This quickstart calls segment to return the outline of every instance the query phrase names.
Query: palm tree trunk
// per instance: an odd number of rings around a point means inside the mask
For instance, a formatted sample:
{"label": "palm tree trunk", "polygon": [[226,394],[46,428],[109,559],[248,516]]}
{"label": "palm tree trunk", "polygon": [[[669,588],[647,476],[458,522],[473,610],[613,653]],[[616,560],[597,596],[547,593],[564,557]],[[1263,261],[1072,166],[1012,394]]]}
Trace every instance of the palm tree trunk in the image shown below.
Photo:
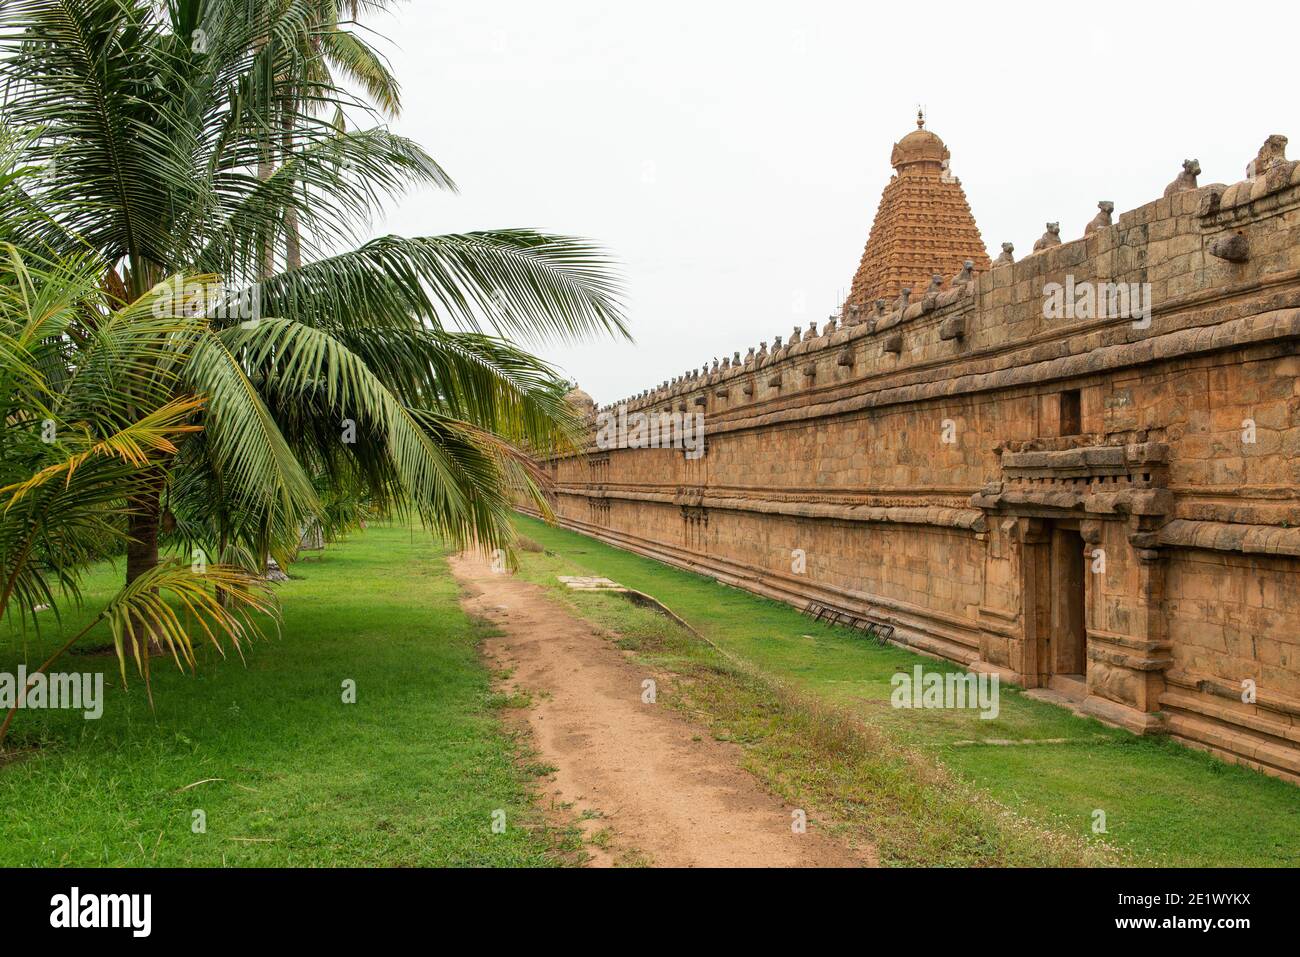
{"label": "palm tree trunk", "polygon": [[284,222],[286,237],[286,266],[289,271],[299,268],[302,263],[300,230],[297,210],[291,208],[286,210]]}
{"label": "palm tree trunk", "polygon": [[[143,574],[153,569],[159,563],[158,541],[162,514],[161,492],[164,482],[163,468],[155,468],[145,491],[128,499],[127,526],[128,535],[126,571],[126,584],[130,584]],[[155,264],[143,259],[133,259],[129,273],[129,297],[136,300],[161,279],[161,269]]]}
{"label": "palm tree trunk", "polygon": [[[127,521],[129,538],[127,546],[126,581],[128,585],[158,565],[159,549],[158,543],[161,521],[161,481],[147,492],[128,500],[129,510]],[[137,633],[149,633],[148,650],[151,655],[159,655],[165,651],[162,643],[152,632],[145,623],[137,619],[136,626]]]}
{"label": "palm tree trunk", "polygon": [[[261,253],[261,261],[259,265],[259,281],[264,281],[274,274],[275,256],[275,233],[269,228],[263,240],[264,244]],[[259,180],[263,182],[269,180],[274,173],[275,168],[270,155],[270,141],[265,148],[264,161],[259,164],[258,173]],[[258,561],[262,576],[266,577],[269,570],[269,550],[259,549]]]}
{"label": "palm tree trunk", "polygon": [[158,540],[160,527],[161,505],[159,492],[155,490],[129,501],[130,511],[127,521],[130,540],[127,546],[127,559],[126,580],[127,585],[156,566],[159,558]]}
{"label": "palm tree trunk", "polygon": [[[291,270],[298,269],[302,263],[300,226],[297,208],[291,205],[286,208],[284,217],[286,269]],[[286,113],[282,123],[283,127],[282,142],[283,155],[287,158],[291,155],[294,147],[293,134],[293,119],[291,113]]]}
{"label": "palm tree trunk", "polygon": [[[259,272],[259,279],[264,280],[274,274],[275,268],[275,245],[273,232],[268,228],[261,241]],[[274,172],[274,166],[267,151],[266,157],[258,166],[258,179],[264,182],[270,179]]]}

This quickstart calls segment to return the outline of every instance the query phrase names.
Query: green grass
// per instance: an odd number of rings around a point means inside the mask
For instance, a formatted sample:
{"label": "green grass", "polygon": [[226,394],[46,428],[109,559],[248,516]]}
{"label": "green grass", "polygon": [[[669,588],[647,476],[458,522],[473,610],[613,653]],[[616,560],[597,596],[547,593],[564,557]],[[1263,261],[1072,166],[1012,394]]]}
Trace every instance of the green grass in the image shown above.
{"label": "green grass", "polygon": [[[1034,825],[1094,844],[1093,812],[1104,810],[1107,832],[1101,840],[1123,852],[1124,863],[1178,866],[1295,866],[1300,863],[1300,791],[1295,786],[1221,761],[1165,739],[1135,736],[1003,687],[999,718],[985,721],[972,712],[892,709],[889,705],[891,675],[922,663],[927,669],[959,670],[896,647],[881,648],[851,630],[816,623],[794,609],[521,516],[520,530],[553,554],[524,556],[522,574],[552,585],[556,574],[599,574],[655,596],[729,654],[879,733],[883,745],[918,752],[930,766],[947,772]],[[585,615],[614,621],[625,615],[608,596],[583,596],[573,599]],[[1002,746],[958,744],[986,739],[1026,740],[1067,739],[1069,743]],[[911,793],[906,781],[896,780],[878,784]],[[870,782],[840,781],[839,789],[871,786]],[[793,767],[799,762],[793,746],[784,760]],[[916,800],[943,801],[932,792]],[[748,707],[761,707],[761,697],[753,697]],[[908,773],[924,775],[924,768],[912,767]],[[773,774],[781,761],[767,761]]]}
{"label": "green grass", "polygon": [[[121,689],[113,657],[65,657],[58,671],[104,670],[108,701],[98,722],[64,711],[20,711],[9,745],[29,750],[0,767],[0,865],[465,865],[552,866],[577,859],[575,835],[546,827],[533,802],[533,779],[546,772],[503,729],[499,709],[528,707],[527,695],[495,695],[476,647],[486,628],[463,615],[441,546],[405,529],[378,527],[291,569],[294,579],[280,589],[285,615],[281,634],[253,644],[244,663],[203,652],[197,677],[156,663],[152,711],[138,677]],[[1297,864],[1300,860],[1300,793],[1294,787],[1159,739],[1137,738],[1004,688],[997,721],[952,711],[906,711],[889,708],[890,678],[898,669],[949,667],[898,648],[879,648],[851,632],[814,623],[796,610],[523,518],[526,535],[556,555],[525,552],[521,571],[681,680],[660,689],[661,700],[686,708],[716,736],[744,744],[747,764],[779,793],[833,822],[846,840],[870,839],[886,864],[1125,862],[1193,866]],[[602,574],[658,597],[724,651],[721,655],[654,613],[606,595],[561,593],[553,577],[573,573]],[[0,633],[0,672],[38,664],[62,631],[46,612],[44,635]],[[88,577],[86,611],[67,615],[62,627],[77,629],[116,586],[121,570],[103,566]],[[959,746],[958,742],[983,738],[1071,740],[1065,745]],[[1091,833],[1092,813],[1107,813],[1104,842]],[[356,681],[357,704],[341,703],[343,680]],[[506,811],[507,832],[492,834],[492,812]],[[192,833],[193,810],[206,812],[206,833]],[[100,633],[86,637],[85,648],[108,640]]]}
{"label": "green grass", "polygon": [[874,850],[878,860],[892,866],[1071,866],[1115,862],[1114,849],[1039,826],[997,805],[986,795],[931,764],[920,755],[846,713],[807,695],[702,641],[659,613],[608,593],[574,593],[558,587],[550,574],[562,558],[544,562],[526,561],[521,574],[552,588],[552,598],[595,622],[658,679],[658,705],[676,709],[693,722],[702,723],[715,738],[742,745],[743,764],[789,804],[804,810],[815,827],[852,847]]}
{"label": "green grass", "polygon": [[[252,644],[245,663],[203,653],[197,677],[179,674],[173,664],[155,662],[153,712],[137,677],[122,691],[114,657],[65,656],[55,671],[105,670],[105,715],[95,722],[66,711],[19,711],[9,745],[35,747],[25,757],[0,766],[0,865],[96,865],[539,866],[559,864],[571,838],[544,827],[532,804],[531,783],[493,708],[518,703],[495,700],[476,647],[485,629],[462,614],[443,548],[418,531],[374,526],[348,542],[291,567],[292,580],[279,588],[285,614],[281,634]],[[34,668],[58,641],[57,623],[38,641],[0,632],[0,671],[12,672],[21,661]],[[115,587],[121,570],[104,566],[89,577],[85,613],[67,616],[64,627],[77,628]],[[356,681],[356,704],[342,703],[342,682]],[[191,832],[195,809],[206,813],[206,833]],[[506,813],[506,833],[492,833],[492,813]],[[104,644],[106,634],[91,634],[85,645]]]}

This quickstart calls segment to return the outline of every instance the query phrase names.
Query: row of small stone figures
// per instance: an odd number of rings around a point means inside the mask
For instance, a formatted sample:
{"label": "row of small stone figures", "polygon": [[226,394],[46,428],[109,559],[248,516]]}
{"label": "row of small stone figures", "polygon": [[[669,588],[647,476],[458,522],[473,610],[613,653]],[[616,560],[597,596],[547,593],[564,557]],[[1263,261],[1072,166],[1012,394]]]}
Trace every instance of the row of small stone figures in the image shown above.
{"label": "row of small stone figures", "polygon": [[[1106,200],[1098,201],[1098,214],[1086,225],[1084,235],[1089,235],[1099,229],[1111,226],[1114,202]],[[1036,253],[1061,243],[1059,222],[1047,222],[1045,233],[1035,243],[1032,250]],[[1009,242],[1003,242],[1001,255],[994,261],[994,265],[1010,264],[1014,262],[1014,245]],[[1191,189],[1195,189],[1195,176],[1193,175]],[[1194,164],[1196,160],[1190,160],[1185,162]],[[1169,186],[1172,190],[1177,181]],[[1167,189],[1166,195],[1171,195]]]}
{"label": "row of small stone figures", "polygon": [[[858,304],[849,304],[846,325],[851,326],[867,322],[875,322],[885,317],[890,312],[887,299],[876,299],[874,305],[874,314],[869,317],[860,316],[861,308]],[[966,287],[974,281],[974,264],[972,260],[965,260],[961,271],[952,277],[950,284],[952,289]],[[911,303],[912,287],[902,287],[899,299],[894,302],[893,311],[904,311]],[[944,282],[941,274],[933,272],[930,284],[923,295],[927,298],[943,291]]]}
{"label": "row of small stone figures", "polygon": [[[682,375],[663,382],[657,388],[643,391],[632,398],[637,399],[647,398],[679,385],[735,368],[746,367],[769,357],[767,342],[763,341],[758,349],[751,347],[743,362],[739,351],[735,351],[732,357],[714,358],[711,366],[707,363],[699,369],[689,370]],[[831,315],[819,335],[816,321],[810,322],[806,335],[796,326],[784,348],[789,348],[805,339],[811,340],[830,335],[837,329],[838,317]],[[770,355],[774,356],[783,350],[783,337],[777,336],[774,341],[774,346]]]}
{"label": "row of small stone figures", "polygon": [[[1197,178],[1202,170],[1197,159],[1186,159],[1183,164],[1183,169],[1177,178],[1166,187],[1163,195],[1167,197],[1179,192],[1197,189]],[[1113,201],[1103,200],[1098,202],[1099,213],[1085,227],[1084,236],[1089,235],[1099,229],[1110,227],[1113,223],[1112,216],[1115,206]],[[1045,232],[1035,243],[1032,250],[1036,253],[1061,243],[1059,222],[1047,222]],[[1004,241],[1001,245],[1002,252],[994,262],[994,266],[1014,263],[1014,244]]]}
{"label": "row of small stone figures", "polygon": [[[1256,157],[1247,167],[1247,178],[1253,180],[1262,175],[1275,166],[1287,162],[1285,154],[1288,138],[1278,133],[1268,137]],[[1198,177],[1202,171],[1198,159],[1184,159],[1181,173],[1164,189],[1163,197],[1169,197],[1181,192],[1196,190],[1198,186]],[[1103,200],[1098,203],[1099,213],[1085,228],[1085,237],[1097,230],[1112,225],[1113,202]],[[1048,222],[1043,236],[1034,243],[1033,251],[1038,252],[1061,243],[1059,222],[1054,223]],[[994,261],[995,265],[1014,262],[1012,243],[1003,242],[1001,255]]]}
{"label": "row of small stone figures", "polygon": [[[743,362],[738,350],[729,358],[714,358],[711,369],[707,363],[703,368],[688,371],[681,376],[666,380],[656,389],[648,389],[633,397],[633,401],[644,399],[702,377],[740,367],[747,367],[768,357],[767,343],[763,341],[757,350],[752,346]],[[852,326],[885,317],[888,312],[888,301],[882,298],[875,300],[875,311],[870,320],[861,316],[859,304],[850,304],[846,309],[845,326]],[[1187,160],[1184,164],[1184,172],[1166,191],[1165,196],[1177,191],[1196,188],[1196,175],[1201,171],[1196,160]],[[1085,235],[1111,224],[1114,202],[1103,201],[1098,204],[1100,212],[1086,228]],[[1035,252],[1061,243],[1058,223],[1047,223],[1047,233],[1033,246]],[[972,260],[966,260],[961,271],[952,278],[951,287],[956,288],[972,283],[974,277]],[[819,338],[816,321],[810,323],[806,338],[796,326],[786,347],[795,345],[804,338],[811,339]],[[1013,243],[1003,242],[1001,254],[994,265],[1013,263]],[[895,311],[905,310],[910,303],[912,287],[903,287],[899,298],[894,305]],[[934,273],[925,295],[938,294],[944,285],[942,274]],[[829,335],[836,330],[837,317],[831,315],[821,335]],[[782,337],[776,336],[772,355],[782,351]]]}
{"label": "row of small stone figures", "polygon": [[[797,325],[783,348],[783,337],[775,336],[773,350],[769,353],[766,340],[757,348],[751,346],[748,354],[743,360],[738,350],[729,358],[714,358],[711,367],[707,364],[699,369],[689,370],[681,376],[667,380],[654,389],[646,390],[633,397],[633,401],[648,398],[685,383],[696,381],[703,377],[736,368],[747,367],[777,354],[802,341],[817,339],[831,335],[838,327],[839,317],[831,315],[819,334],[816,321],[811,321],[805,334]],[[974,278],[974,262],[966,259],[961,271],[952,278],[951,285],[956,288],[970,284]],[[845,326],[855,326],[869,320],[859,315],[859,305],[849,305]],[[941,292],[944,284],[942,274],[934,273],[926,295]],[[883,318],[888,312],[888,300],[878,299],[875,303],[875,314],[871,320]],[[909,287],[902,290],[902,295],[895,305],[896,309],[905,309],[910,301],[911,291]]]}
{"label": "row of small stone figures", "polygon": [[[731,358],[714,359],[711,368],[707,365],[664,382],[656,389],[648,389],[634,397],[632,401],[648,398],[685,383],[735,368],[748,367],[769,357],[766,342],[762,342],[757,351],[752,346],[743,362],[738,350]],[[1248,166],[1247,177],[1252,179],[1284,161],[1287,137],[1275,134],[1268,138],[1254,161]],[[1164,190],[1163,197],[1197,189],[1201,169],[1198,159],[1185,159],[1181,173]],[[876,299],[874,316],[867,318],[860,316],[860,305],[848,305],[845,326],[854,326],[866,321],[875,321],[887,315],[887,299]],[[1103,200],[1098,203],[1099,214],[1085,227],[1085,236],[1111,225],[1115,203]],[[1037,252],[1061,244],[1059,223],[1048,222],[1045,233],[1034,245],[1033,251]],[[953,289],[973,282],[973,261],[965,260],[962,270],[950,281]],[[805,337],[796,326],[786,349],[805,339],[819,338],[816,322],[812,322]],[[994,265],[1014,263],[1014,245],[1004,241],[1000,256],[994,261]],[[900,311],[908,307],[912,291],[911,287],[904,287],[894,309]],[[943,286],[942,274],[934,273],[926,296],[939,293]],[[832,315],[819,336],[827,336],[835,331],[838,319]],[[782,338],[777,336],[772,355],[782,352]]]}

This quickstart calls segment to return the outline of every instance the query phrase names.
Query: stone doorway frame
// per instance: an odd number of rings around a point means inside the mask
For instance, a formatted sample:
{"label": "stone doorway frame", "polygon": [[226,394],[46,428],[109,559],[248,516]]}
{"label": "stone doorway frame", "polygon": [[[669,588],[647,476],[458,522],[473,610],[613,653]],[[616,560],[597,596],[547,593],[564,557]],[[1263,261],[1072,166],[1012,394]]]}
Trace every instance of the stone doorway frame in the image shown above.
{"label": "stone doorway frame", "polygon": [[[1158,701],[1170,659],[1164,624],[1164,557],[1157,545],[1157,532],[1171,510],[1173,498],[1167,488],[1167,446],[1155,442],[1070,444],[1078,440],[1062,439],[1019,443],[999,448],[1001,478],[972,497],[971,504],[985,511],[988,528],[1001,530],[1001,538],[1015,553],[1017,604],[1012,614],[981,608],[985,631],[978,668],[997,671],[1029,688],[1042,688],[1054,674],[1044,658],[1053,618],[1053,602],[1061,590],[1052,583],[1052,543],[1058,528],[1076,528],[1086,548],[1110,552],[1112,578],[1101,591],[1085,565],[1084,640],[1086,687],[1070,689],[1083,698],[1078,708],[1106,721],[1140,733],[1163,730]],[[1108,603],[1118,601],[1125,609],[1123,624],[1109,623]],[[1003,648],[994,661],[990,651]]]}
{"label": "stone doorway frame", "polygon": [[[1093,548],[1085,536],[1082,519],[1065,517],[1019,516],[1015,520],[1019,559],[1021,601],[1022,659],[1016,668],[1027,687],[1049,687],[1079,701],[1085,697],[1090,645],[1089,634],[1095,629],[1090,610],[1096,601],[1095,583],[1090,579],[1088,562]],[[1062,644],[1068,630],[1072,647],[1063,651]]]}

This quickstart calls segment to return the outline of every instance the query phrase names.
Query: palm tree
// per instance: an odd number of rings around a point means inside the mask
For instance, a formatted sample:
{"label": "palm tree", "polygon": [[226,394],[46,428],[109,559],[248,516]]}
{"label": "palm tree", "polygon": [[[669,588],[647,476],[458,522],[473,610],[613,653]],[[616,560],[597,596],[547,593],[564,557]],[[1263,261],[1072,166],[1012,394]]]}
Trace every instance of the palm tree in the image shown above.
{"label": "palm tree", "polygon": [[[0,447],[0,618],[35,625],[41,608],[58,609],[61,594],[78,600],[80,576],[92,562],[118,553],[126,539],[126,526],[119,517],[131,501],[144,498],[157,481],[159,463],[176,453],[177,443],[200,430],[195,420],[204,402],[181,386],[191,346],[204,332],[205,321],[187,309],[160,309],[155,296],[117,307],[100,286],[102,266],[92,252],[54,261],[0,241]],[[205,634],[220,651],[223,637],[236,648],[258,628],[249,614],[274,611],[264,583],[241,568],[195,564],[172,559],[141,573],[33,672],[32,681],[93,627],[108,622],[125,682],[127,658],[133,659],[148,685],[147,637],[182,666],[194,667],[193,631]],[[0,173],[0,199],[16,179],[10,169]],[[1,746],[17,709],[16,703],[0,723]]]}
{"label": "palm tree", "polygon": [[[362,8],[370,12],[387,10],[394,5],[390,0],[351,0],[345,4],[335,0],[316,0],[316,15],[310,29],[296,39],[302,53],[301,64],[313,82],[333,83],[333,74],[339,74],[363,90],[368,98],[390,117],[398,117],[401,107],[400,85],[383,58],[374,48],[346,26],[356,21]],[[301,265],[301,236],[296,210],[286,209],[284,221],[285,266],[291,269]],[[289,99],[296,109],[303,93],[297,77],[280,77],[280,99]],[[292,152],[292,111],[282,121],[285,153]],[[334,125],[342,131],[347,121],[341,110],[335,110]],[[345,6],[349,20],[343,20]]]}
{"label": "palm tree", "polygon": [[[223,294],[202,304],[203,328],[189,340],[176,391],[202,397],[201,431],[184,437],[130,500],[128,582],[157,565],[159,532],[172,525],[222,559],[289,558],[303,524],[322,513],[316,483],[361,490],[382,508],[409,503],[426,524],[457,542],[509,547],[510,487],[519,486],[544,505],[541,480],[522,448],[571,442],[576,425],[555,371],[506,338],[626,334],[609,263],[598,248],[585,241],[519,228],[416,238],[388,236],[338,251],[345,241],[359,237],[384,199],[415,185],[454,190],[452,180],[421,148],[381,126],[340,131],[329,112],[374,116],[372,109],[337,86],[303,38],[321,32],[321,4],[221,0],[11,0],[0,5],[0,74],[5,82],[0,114],[11,128],[28,132],[23,158],[46,171],[41,187],[23,191],[12,210],[35,214],[16,229],[25,245],[69,256],[90,247],[102,269],[103,285],[122,304],[138,302],[160,285],[189,301],[176,276],[199,274],[221,277]],[[304,265],[284,264],[273,241],[292,219],[301,226]],[[257,304],[253,322],[237,305]]]}

